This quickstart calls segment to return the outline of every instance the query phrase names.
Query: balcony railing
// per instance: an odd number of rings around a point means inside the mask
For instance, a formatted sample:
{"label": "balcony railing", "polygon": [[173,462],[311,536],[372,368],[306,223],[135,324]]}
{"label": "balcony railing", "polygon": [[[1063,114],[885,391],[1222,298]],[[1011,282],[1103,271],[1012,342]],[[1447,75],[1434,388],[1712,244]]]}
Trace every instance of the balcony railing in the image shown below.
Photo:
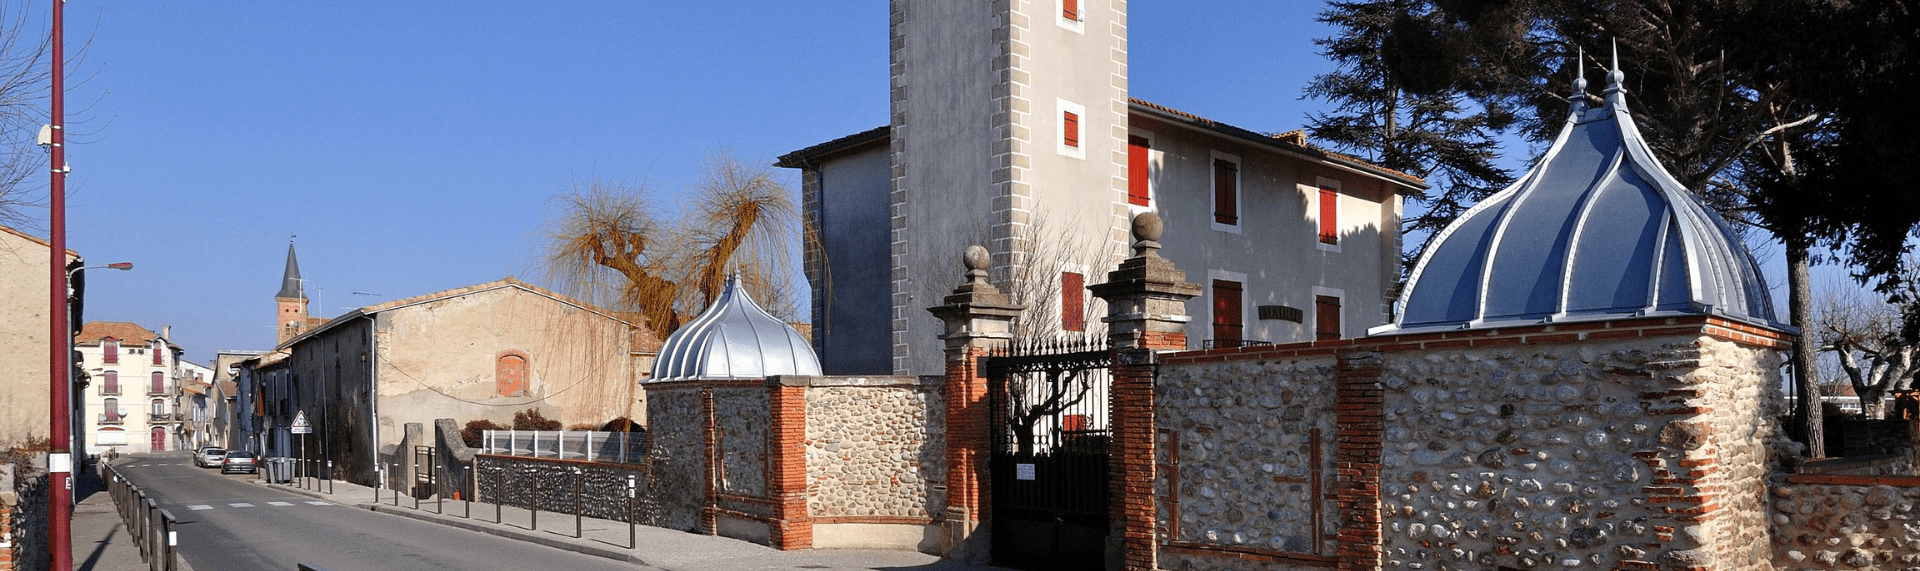
{"label": "balcony railing", "polygon": [[150,396],[163,396],[169,394],[166,386],[157,387],[149,386],[147,393]]}
{"label": "balcony railing", "polygon": [[1232,348],[1270,345],[1275,344],[1268,341],[1248,339],[1211,339],[1204,342],[1203,349]]}
{"label": "balcony railing", "polygon": [[151,413],[148,415],[149,423],[163,423],[173,420],[173,415],[168,413]]}
{"label": "balcony railing", "polygon": [[97,414],[97,422],[100,424],[120,424],[124,422],[125,414],[110,414],[102,412]]}

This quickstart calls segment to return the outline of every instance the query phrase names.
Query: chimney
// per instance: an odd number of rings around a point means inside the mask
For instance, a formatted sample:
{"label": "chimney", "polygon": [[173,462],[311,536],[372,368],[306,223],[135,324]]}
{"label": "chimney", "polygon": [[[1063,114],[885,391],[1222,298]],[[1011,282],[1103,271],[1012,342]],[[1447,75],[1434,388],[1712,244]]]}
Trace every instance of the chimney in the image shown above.
{"label": "chimney", "polygon": [[170,325],[163,325],[161,336],[162,339],[170,342]]}

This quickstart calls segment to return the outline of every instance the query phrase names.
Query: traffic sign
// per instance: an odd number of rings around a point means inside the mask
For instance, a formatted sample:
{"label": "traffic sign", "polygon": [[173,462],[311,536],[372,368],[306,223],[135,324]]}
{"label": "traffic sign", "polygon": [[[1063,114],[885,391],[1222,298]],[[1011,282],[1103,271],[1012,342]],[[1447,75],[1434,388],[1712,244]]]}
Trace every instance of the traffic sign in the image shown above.
{"label": "traffic sign", "polygon": [[298,411],[294,420],[291,429],[291,434],[308,434],[312,432],[311,426],[303,411]]}

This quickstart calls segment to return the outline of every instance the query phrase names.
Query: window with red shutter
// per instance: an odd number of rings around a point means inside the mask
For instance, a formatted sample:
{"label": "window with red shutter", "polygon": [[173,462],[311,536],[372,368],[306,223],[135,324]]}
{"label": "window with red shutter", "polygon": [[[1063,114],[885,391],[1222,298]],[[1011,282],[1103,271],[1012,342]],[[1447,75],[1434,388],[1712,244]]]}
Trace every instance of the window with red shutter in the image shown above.
{"label": "window with red shutter", "polygon": [[152,372],[151,377],[150,394],[156,395],[165,393],[165,378],[163,372]]}
{"label": "window with red shutter", "polygon": [[117,341],[102,341],[103,361],[106,364],[118,364],[118,351],[119,347]]}
{"label": "window with red shutter", "polygon": [[103,375],[103,381],[101,389],[101,394],[106,395],[116,395],[120,393],[117,371],[106,371]]}
{"label": "window with red shutter", "polygon": [[1243,338],[1242,303],[1242,283],[1226,280],[1213,280],[1212,319],[1214,347],[1237,347]]}
{"label": "window with red shutter", "polygon": [[1062,0],[1062,17],[1069,20],[1079,20],[1079,5],[1078,0]]}
{"label": "window with red shutter", "polygon": [[1061,277],[1061,324],[1064,331],[1085,332],[1085,313],[1084,304],[1085,280],[1083,275],[1075,272],[1062,272]]}
{"label": "window with red shutter", "polygon": [[527,389],[527,368],[525,358],[518,355],[509,354],[500,357],[496,364],[496,385],[497,393],[502,396],[520,396],[525,394]]}
{"label": "window with red shutter", "polygon": [[1322,187],[1319,192],[1319,242],[1325,244],[1337,244],[1339,231],[1338,216],[1339,193],[1335,190]]}
{"label": "window with red shutter", "polygon": [[1226,225],[1238,225],[1237,207],[1238,164],[1229,161],[1217,159],[1214,162],[1214,193],[1215,203],[1214,222]]}
{"label": "window with red shutter", "polygon": [[1330,340],[1342,338],[1341,325],[1341,298],[1330,296],[1315,296],[1315,302],[1316,340]]}
{"label": "window with red shutter", "polygon": [[1128,169],[1129,183],[1128,204],[1140,206],[1150,206],[1150,141],[1144,136],[1129,136]]}
{"label": "window with red shutter", "polygon": [[164,365],[163,355],[165,346],[164,341],[155,343],[152,349],[152,364],[157,365]]}
{"label": "window with red shutter", "polygon": [[1080,146],[1080,135],[1079,118],[1077,114],[1073,112],[1063,112],[1063,130],[1064,142],[1067,146],[1076,148]]}
{"label": "window with red shutter", "polygon": [[121,417],[117,399],[113,398],[104,399],[102,415],[105,422],[118,422]]}

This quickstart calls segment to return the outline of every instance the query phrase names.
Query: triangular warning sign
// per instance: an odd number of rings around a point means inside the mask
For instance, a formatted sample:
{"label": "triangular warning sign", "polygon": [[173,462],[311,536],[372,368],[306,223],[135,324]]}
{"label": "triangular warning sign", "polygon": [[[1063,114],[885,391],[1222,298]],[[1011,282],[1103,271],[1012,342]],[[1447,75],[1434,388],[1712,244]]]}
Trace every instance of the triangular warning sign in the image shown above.
{"label": "triangular warning sign", "polygon": [[293,427],[300,428],[309,428],[311,425],[304,414],[304,410],[296,413],[296,417],[293,422]]}

